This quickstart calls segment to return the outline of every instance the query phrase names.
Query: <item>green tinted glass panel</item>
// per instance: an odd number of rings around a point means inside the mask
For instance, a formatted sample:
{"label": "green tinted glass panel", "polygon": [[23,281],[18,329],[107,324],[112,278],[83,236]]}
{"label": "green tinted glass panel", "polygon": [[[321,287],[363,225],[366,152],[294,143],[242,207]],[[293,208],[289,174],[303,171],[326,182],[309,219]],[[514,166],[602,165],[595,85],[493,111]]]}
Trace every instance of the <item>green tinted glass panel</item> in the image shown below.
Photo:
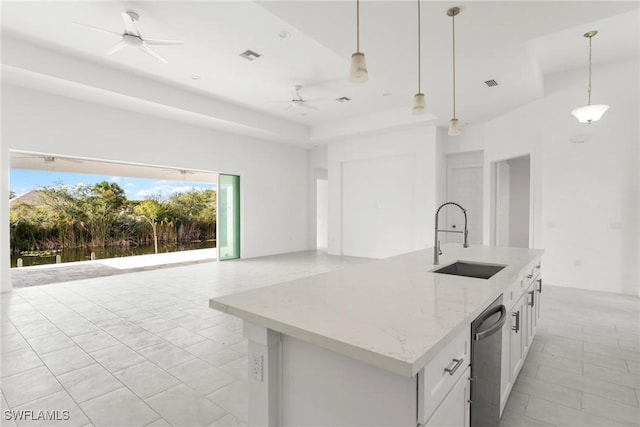
{"label": "green tinted glass panel", "polygon": [[240,176],[220,174],[218,195],[219,201],[218,226],[218,235],[219,259],[224,260],[240,258]]}

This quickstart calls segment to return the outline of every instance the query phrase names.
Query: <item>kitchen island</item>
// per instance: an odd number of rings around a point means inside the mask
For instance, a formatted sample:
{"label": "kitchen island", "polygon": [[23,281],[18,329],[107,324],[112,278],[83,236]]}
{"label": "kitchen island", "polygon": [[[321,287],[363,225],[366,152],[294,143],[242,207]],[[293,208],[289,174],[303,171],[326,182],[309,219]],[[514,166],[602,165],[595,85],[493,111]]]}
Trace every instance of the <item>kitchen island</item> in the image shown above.
{"label": "kitchen island", "polygon": [[[468,421],[468,384],[471,322],[500,295],[505,294],[507,309],[534,284],[527,282],[538,267],[542,251],[534,249],[446,245],[440,258],[440,267],[460,260],[503,265],[503,269],[488,280],[434,273],[432,249],[427,249],[380,260],[375,260],[340,270],[226,296],[210,299],[210,307],[244,319],[244,333],[249,341],[249,425],[295,426],[304,425],[384,425],[405,426],[429,425],[440,416],[452,425],[465,425]],[[503,407],[513,381],[505,385]],[[461,422],[449,418],[459,412]],[[459,393],[459,398],[453,400],[452,393]]]}

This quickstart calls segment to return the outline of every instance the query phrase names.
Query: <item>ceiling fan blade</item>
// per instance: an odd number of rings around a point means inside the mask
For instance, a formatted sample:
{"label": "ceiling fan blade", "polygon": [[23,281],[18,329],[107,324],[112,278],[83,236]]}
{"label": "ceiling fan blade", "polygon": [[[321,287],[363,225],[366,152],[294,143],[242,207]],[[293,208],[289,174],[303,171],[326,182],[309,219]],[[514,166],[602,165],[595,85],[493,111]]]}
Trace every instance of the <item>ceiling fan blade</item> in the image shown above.
{"label": "ceiling fan blade", "polygon": [[96,31],[120,37],[122,37],[122,34],[117,32],[97,27],[80,23],[74,22],[73,23],[73,24],[79,26],[90,29]]}
{"label": "ceiling fan blade", "polygon": [[317,102],[326,100],[326,98],[305,98],[304,97],[303,102]]}
{"label": "ceiling fan blade", "polygon": [[168,61],[166,60],[150,48],[147,44],[143,42],[142,45],[140,45],[139,49],[158,60],[166,64]]}
{"label": "ceiling fan blade", "polygon": [[273,103],[291,103],[294,101],[292,100],[269,100],[266,102]]}
{"label": "ceiling fan blade", "polygon": [[297,106],[308,109],[317,110],[318,110],[318,108],[308,104],[307,104],[306,101],[302,102],[297,103]]}
{"label": "ceiling fan blade", "polygon": [[135,23],[131,16],[126,12],[121,12],[121,16],[122,16],[125,28],[125,32],[128,34],[137,35],[135,36],[140,36],[140,34],[136,27]]}
{"label": "ceiling fan blade", "polygon": [[159,39],[151,38],[144,38],[145,43],[149,45],[175,45],[184,44],[184,41],[180,40]]}
{"label": "ceiling fan blade", "polygon": [[127,46],[127,45],[124,41],[120,41],[120,42],[116,44],[112,47],[106,52],[106,55],[111,55],[116,52]]}

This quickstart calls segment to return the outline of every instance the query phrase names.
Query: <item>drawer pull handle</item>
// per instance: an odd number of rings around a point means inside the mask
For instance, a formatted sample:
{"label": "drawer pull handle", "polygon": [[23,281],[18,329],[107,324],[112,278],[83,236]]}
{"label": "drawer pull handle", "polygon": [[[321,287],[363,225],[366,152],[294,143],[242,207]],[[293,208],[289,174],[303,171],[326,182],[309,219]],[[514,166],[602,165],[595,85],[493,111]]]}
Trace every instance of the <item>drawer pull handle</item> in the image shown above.
{"label": "drawer pull handle", "polygon": [[514,333],[518,333],[520,330],[520,311],[515,311],[517,312],[512,313],[512,317],[513,315],[516,319],[516,325],[514,326],[512,326],[512,330],[516,332]]}
{"label": "drawer pull handle", "polygon": [[541,278],[537,280],[539,282],[539,286],[538,291],[540,293],[542,293],[542,280]]}
{"label": "drawer pull handle", "polygon": [[452,361],[453,366],[448,367],[444,369],[444,371],[449,373],[450,376],[454,375],[454,374],[464,362],[464,358],[456,359],[454,358]]}
{"label": "drawer pull handle", "polygon": [[531,297],[531,301],[529,305],[532,307],[534,307],[535,303],[535,290],[531,291],[530,290],[529,294]]}
{"label": "drawer pull handle", "polygon": [[526,278],[529,279],[531,279],[533,276],[533,274],[527,274]]}

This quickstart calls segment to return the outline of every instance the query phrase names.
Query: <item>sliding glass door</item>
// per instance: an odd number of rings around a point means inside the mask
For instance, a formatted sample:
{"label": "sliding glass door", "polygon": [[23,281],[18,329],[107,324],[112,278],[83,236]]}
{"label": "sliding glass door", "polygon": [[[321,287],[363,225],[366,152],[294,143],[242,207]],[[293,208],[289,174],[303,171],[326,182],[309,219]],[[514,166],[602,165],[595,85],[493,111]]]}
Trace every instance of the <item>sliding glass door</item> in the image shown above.
{"label": "sliding glass door", "polygon": [[219,260],[235,259],[240,257],[240,176],[219,174],[218,199],[218,236],[217,234]]}

